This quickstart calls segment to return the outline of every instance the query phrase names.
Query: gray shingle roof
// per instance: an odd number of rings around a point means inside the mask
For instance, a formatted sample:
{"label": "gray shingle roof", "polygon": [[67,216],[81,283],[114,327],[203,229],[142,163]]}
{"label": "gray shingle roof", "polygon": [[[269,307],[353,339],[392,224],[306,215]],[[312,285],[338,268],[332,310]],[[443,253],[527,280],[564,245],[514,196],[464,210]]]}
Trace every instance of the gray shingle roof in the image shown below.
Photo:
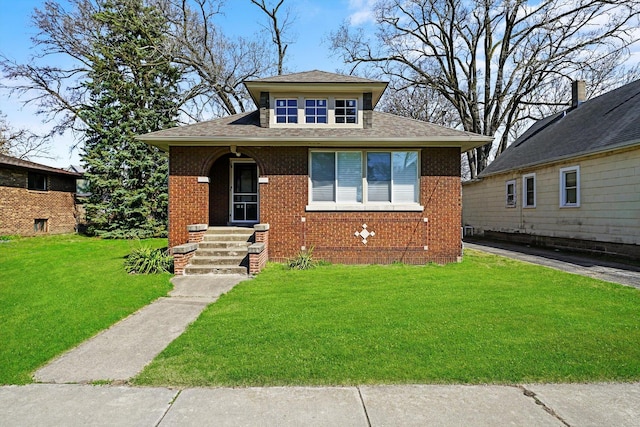
{"label": "gray shingle roof", "polygon": [[36,171],[45,172],[62,175],[66,175],[70,176],[81,177],[83,174],[68,171],[63,169],[56,168],[36,163],[13,157],[0,154],[0,166],[25,169]]}
{"label": "gray shingle roof", "polygon": [[533,125],[519,138],[515,141],[482,172],[479,177],[487,176],[508,171],[583,155],[634,145],[640,145],[640,80],[638,80],[582,103],[579,107],[567,110],[540,120]]}
{"label": "gray shingle roof", "polygon": [[372,129],[342,127],[278,127],[264,128],[259,126],[259,111],[253,111],[204,122],[167,129],[139,136],[138,139],[158,146],[166,150],[170,145],[228,145],[236,141],[238,145],[271,145],[289,142],[293,145],[306,145],[311,142],[328,141],[336,141],[348,145],[350,141],[388,141],[401,145],[402,141],[440,142],[439,146],[462,146],[466,150],[468,145],[478,146],[488,143],[487,137],[472,133],[453,129],[426,122],[386,113],[373,111]]}
{"label": "gray shingle roof", "polygon": [[275,76],[247,81],[247,83],[259,82],[272,83],[384,83],[378,80],[373,80],[360,77],[333,73],[317,70]]}

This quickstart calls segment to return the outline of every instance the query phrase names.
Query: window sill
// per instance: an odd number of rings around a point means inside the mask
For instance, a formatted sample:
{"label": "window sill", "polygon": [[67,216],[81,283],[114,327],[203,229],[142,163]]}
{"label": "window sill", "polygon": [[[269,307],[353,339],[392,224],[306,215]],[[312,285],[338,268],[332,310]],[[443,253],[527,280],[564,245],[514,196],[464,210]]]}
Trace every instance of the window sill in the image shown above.
{"label": "window sill", "polygon": [[342,212],[361,211],[389,211],[420,212],[424,211],[424,206],[416,204],[370,204],[366,205],[358,204],[315,204],[306,206],[306,211],[314,212],[327,211],[333,212],[338,211]]}
{"label": "window sill", "polygon": [[562,209],[569,208],[579,208],[580,206],[581,205],[574,204],[572,205],[562,205],[558,206]]}

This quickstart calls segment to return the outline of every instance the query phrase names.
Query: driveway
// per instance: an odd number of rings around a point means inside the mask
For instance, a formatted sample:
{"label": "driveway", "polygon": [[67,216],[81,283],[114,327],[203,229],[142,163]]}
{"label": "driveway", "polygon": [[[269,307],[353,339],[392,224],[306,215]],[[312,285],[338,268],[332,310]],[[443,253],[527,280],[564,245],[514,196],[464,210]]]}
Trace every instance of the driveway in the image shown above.
{"label": "driveway", "polygon": [[640,267],[609,259],[605,259],[580,253],[500,242],[477,239],[469,240],[464,239],[464,248],[482,251],[548,267],[605,281],[640,288]]}

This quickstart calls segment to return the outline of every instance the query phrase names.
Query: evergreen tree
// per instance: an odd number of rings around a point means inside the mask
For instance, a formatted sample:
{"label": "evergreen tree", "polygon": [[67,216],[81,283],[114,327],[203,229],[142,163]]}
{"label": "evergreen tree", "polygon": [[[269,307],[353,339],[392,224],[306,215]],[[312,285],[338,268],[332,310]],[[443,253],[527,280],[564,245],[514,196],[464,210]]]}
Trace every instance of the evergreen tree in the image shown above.
{"label": "evergreen tree", "polygon": [[90,93],[90,101],[78,114],[87,126],[84,149],[82,156],[91,193],[86,208],[91,231],[104,237],[144,237],[166,235],[168,200],[167,194],[168,162],[166,155],[157,149],[135,139],[136,135],[174,126],[177,115],[179,71],[157,47],[162,45],[167,23],[161,12],[146,4],[144,0],[101,0],[93,19],[97,27],[97,34],[90,59],[88,79],[84,84]]}

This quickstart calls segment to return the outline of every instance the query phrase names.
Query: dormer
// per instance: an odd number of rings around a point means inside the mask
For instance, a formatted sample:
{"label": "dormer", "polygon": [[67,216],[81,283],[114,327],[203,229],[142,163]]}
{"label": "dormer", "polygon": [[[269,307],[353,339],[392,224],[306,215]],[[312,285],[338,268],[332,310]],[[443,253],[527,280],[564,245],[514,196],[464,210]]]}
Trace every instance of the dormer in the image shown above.
{"label": "dormer", "polygon": [[305,72],[278,76],[244,82],[245,86],[260,112],[260,126],[268,128],[372,128],[372,112],[387,86],[387,82],[319,71]]}

